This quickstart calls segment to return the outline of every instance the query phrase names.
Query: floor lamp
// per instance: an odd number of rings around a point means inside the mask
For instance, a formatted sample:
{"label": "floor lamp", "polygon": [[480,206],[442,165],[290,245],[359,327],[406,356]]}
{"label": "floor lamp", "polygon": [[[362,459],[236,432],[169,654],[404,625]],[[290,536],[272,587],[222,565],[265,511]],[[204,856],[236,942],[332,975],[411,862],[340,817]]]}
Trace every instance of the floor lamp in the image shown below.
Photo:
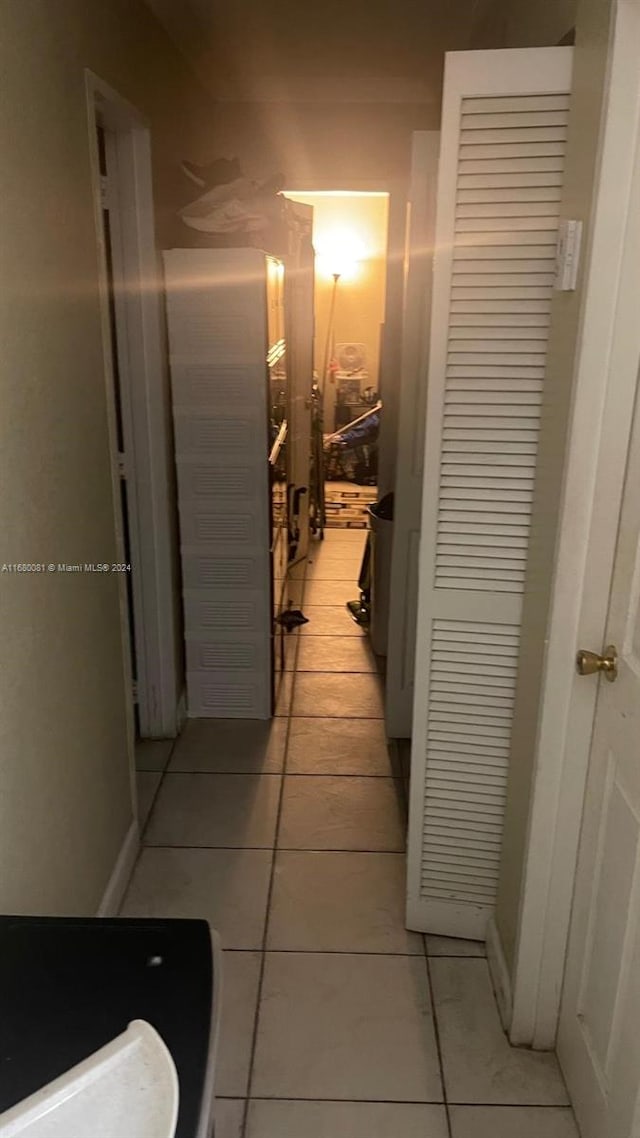
{"label": "floor lamp", "polygon": [[331,348],[333,337],[336,297],[340,273],[332,273],[333,282],[326,336],[323,366],[319,388],[319,393],[316,409],[313,436],[313,454],[315,474],[312,496],[317,505],[318,519],[318,535],[323,538],[326,519],[325,513],[324,470],[324,397],[330,362]]}
{"label": "floor lamp", "polygon": [[322,394],[324,395],[330,363],[331,351],[334,329],[336,299],[338,284],[341,274],[337,272],[332,273],[333,281],[333,285],[330,304],[326,337],[324,359],[322,375]]}

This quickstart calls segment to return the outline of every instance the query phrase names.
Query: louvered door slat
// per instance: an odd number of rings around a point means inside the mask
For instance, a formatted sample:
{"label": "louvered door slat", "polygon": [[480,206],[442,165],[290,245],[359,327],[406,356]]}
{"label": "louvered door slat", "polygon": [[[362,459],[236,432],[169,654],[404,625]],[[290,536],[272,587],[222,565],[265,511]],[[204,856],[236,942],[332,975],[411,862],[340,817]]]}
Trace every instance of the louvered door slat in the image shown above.
{"label": "louvered door slat", "polygon": [[[469,322],[475,326],[480,322],[479,318],[487,316],[487,327],[495,326],[498,317],[504,319],[505,323],[512,322],[506,318],[538,317],[549,318],[550,306],[548,298],[537,300],[527,299],[523,300],[511,297],[501,298],[480,295],[480,296],[459,299],[452,297],[450,307],[451,318],[458,318],[464,314],[474,318]],[[459,319],[455,319],[454,323],[458,326],[463,322]]]}
{"label": "louvered door slat", "polygon": [[449,935],[481,936],[495,904],[519,648],[521,616],[547,350],[569,112],[571,49],[540,50],[455,56],[447,60],[438,205],[432,322],[421,566],[421,586],[410,833],[409,918],[411,926]]}
{"label": "louvered door slat", "polygon": [[[527,407],[540,407],[540,396],[534,391],[517,389],[508,391],[509,403],[502,403],[502,398],[508,393],[506,388],[494,390],[483,386],[481,390],[475,392],[473,387],[461,387],[461,377],[456,377],[456,384],[446,398],[446,410],[460,414],[474,414],[527,415]],[[511,361],[526,359],[524,351],[519,355],[508,352],[502,352],[499,366],[505,366]],[[449,357],[450,364],[458,363],[460,353],[452,352]],[[488,353],[490,360],[498,357]],[[499,382],[499,377],[492,381]],[[480,377],[485,380],[490,377]]]}
{"label": "louvered door slat", "polygon": [[[484,314],[454,313],[451,319],[452,333],[460,340],[467,339],[480,342],[493,339],[498,335],[502,341],[513,339],[520,340],[524,334],[530,339],[541,339],[546,342],[550,318],[545,314],[513,314],[509,313],[499,314]],[[454,327],[459,331],[453,332]]]}
{"label": "louvered door slat", "polygon": [[493,204],[508,203],[525,203],[548,202],[559,203],[562,195],[561,182],[557,185],[536,185],[532,183],[524,186],[499,185],[491,188],[475,187],[471,188],[459,187],[456,199],[456,206],[460,208],[468,203],[489,203]]}
{"label": "louvered door slat", "polygon": [[[552,171],[562,171],[564,166],[564,154],[551,156],[519,157],[468,157],[460,159],[460,175],[474,174],[497,173],[501,174],[532,173],[536,174]],[[531,184],[539,184],[535,182]]]}
{"label": "louvered door slat", "polygon": [[[555,258],[556,242],[551,238],[548,230],[507,234],[510,239],[502,244],[495,243],[498,239],[490,234],[479,233],[459,238],[454,253],[455,269],[470,272],[469,262],[474,263],[480,261],[498,262],[509,261],[509,271],[517,271],[512,262],[526,262]],[[535,265],[530,271],[538,271]],[[478,270],[483,271],[481,265]]]}
{"label": "louvered door slat", "polygon": [[[494,465],[496,461],[495,450],[489,443],[485,443],[481,440],[475,439],[471,441],[464,440],[448,443],[443,439],[442,452],[444,456],[475,453],[472,461],[478,462],[483,460],[483,456]],[[529,444],[523,443],[509,443],[503,439],[502,446],[502,452],[499,457],[501,465],[522,461],[520,457],[535,453],[535,449]],[[452,461],[461,461],[456,458]],[[448,456],[449,461],[453,460]]]}
{"label": "louvered door slat", "polygon": [[479,201],[467,204],[459,203],[456,210],[456,233],[504,231],[505,239],[514,242],[537,239],[545,241],[544,235],[553,231],[554,220],[558,211],[558,203],[554,201],[497,201]]}
{"label": "louvered door slat", "polygon": [[[460,189],[464,190],[497,189],[504,192],[509,189],[514,190],[527,191],[531,188],[548,188],[561,187],[563,180],[562,170],[534,173],[503,172],[489,173],[460,173],[459,178]],[[508,195],[506,200],[512,200],[512,195]],[[520,198],[524,198],[525,194],[521,191]]]}
{"label": "louvered door slat", "polygon": [[485,872],[494,870],[499,857],[495,851],[487,850],[482,854],[478,851],[465,853],[452,844],[445,844],[441,846],[434,843],[433,846],[428,847],[428,853],[432,855],[434,864],[439,860],[443,863],[443,868],[450,866],[458,870],[467,868]]}
{"label": "louvered door slat", "polygon": [[476,114],[465,113],[467,101],[465,99],[465,108],[461,117],[461,130],[478,130],[486,128],[507,129],[522,128],[566,127],[567,119],[567,110],[526,110],[519,112],[505,112],[498,109]]}
{"label": "louvered door slat", "polygon": [[[538,113],[544,111],[568,111],[569,105],[569,96],[564,94],[552,94],[548,95],[538,94],[535,98],[535,104],[529,95],[497,95],[464,98],[462,110],[462,121],[469,114],[481,114],[489,112],[499,112],[505,114],[517,112]],[[501,125],[510,125],[511,120],[503,119]]]}
{"label": "louvered door slat", "polygon": [[493,771],[483,765],[467,762],[453,763],[449,761],[438,761],[434,759],[432,763],[432,772],[436,778],[438,773],[452,780],[465,783],[468,781],[473,784],[484,787],[493,783],[505,785],[507,781],[507,772],[496,766]]}
{"label": "louvered door slat", "polygon": [[483,159],[520,158],[538,157],[545,158],[564,154],[565,145],[564,141],[541,140],[532,142],[522,141],[515,141],[508,143],[498,141],[489,143],[474,134],[470,136],[470,141],[460,147],[460,161],[478,158]]}
{"label": "louvered door slat", "polygon": [[519,145],[523,142],[536,143],[559,142],[566,143],[567,131],[565,126],[528,127],[524,129],[516,126],[478,129],[477,124],[474,128],[462,129],[460,133],[460,140],[461,144],[495,143],[502,144],[514,142]]}
{"label": "louvered door slat", "polygon": [[451,300],[456,301],[475,301],[489,303],[503,300],[512,301],[525,301],[542,300],[547,301],[549,294],[549,288],[536,285],[528,285],[520,284],[509,288],[494,284],[490,293],[485,287],[477,286],[473,288],[462,285],[460,281],[453,281],[451,291]]}
{"label": "louvered door slat", "polygon": [[[432,650],[433,658],[444,660],[450,659],[455,660],[457,667],[464,663],[471,667],[490,665],[497,669],[505,668],[515,674],[515,666],[510,659],[506,661],[500,659],[500,652],[493,649],[502,649],[502,653],[506,656],[510,656],[510,647],[517,647],[517,641],[512,645],[499,643],[497,639],[493,641],[487,636],[485,645],[479,646],[469,642],[466,638],[459,641],[452,639],[440,639],[434,636],[432,643]],[[481,648],[490,646],[492,650],[483,652]]]}
{"label": "louvered door slat", "polygon": [[[444,554],[454,552],[461,543],[468,548],[473,548],[474,554],[485,553],[492,555],[496,554],[495,544],[491,546],[484,543],[481,536],[469,532],[464,534],[444,538],[440,543],[440,547]],[[505,538],[501,544],[505,556],[516,556],[516,550],[522,551],[522,555],[526,560],[527,546],[526,539],[513,537]]]}
{"label": "louvered door slat", "polygon": [[532,485],[533,479],[528,470],[523,471],[518,478],[518,471],[512,472],[517,476],[510,479],[502,475],[496,470],[496,477],[488,478],[481,474],[473,473],[474,468],[461,468],[462,473],[457,476],[449,474],[447,465],[443,463],[443,472],[440,485],[446,490],[473,488],[478,491],[484,489],[506,491],[520,491]]}
{"label": "louvered door slat", "polygon": [[[445,700],[440,701],[436,693],[431,709],[433,720],[433,728],[430,734],[434,746],[444,750],[449,744],[453,750],[462,744],[466,747],[469,741],[464,736],[477,734],[474,729],[478,726],[477,743],[481,748],[492,750],[497,745],[501,745],[500,740],[503,736],[505,725],[504,720],[509,718],[508,709],[492,704],[490,708],[467,708],[461,710]],[[456,734],[456,738],[450,740],[446,733],[450,727]],[[473,729],[468,725],[473,723]]]}
{"label": "louvered door slat", "polygon": [[[435,732],[439,725],[444,732],[444,725],[449,727],[458,725],[460,729],[471,724],[475,724],[478,716],[478,711],[474,709],[460,710],[451,706],[451,703],[439,703],[434,699],[432,714]],[[482,727],[497,727],[502,728],[504,724],[504,713],[502,708],[493,709],[493,716],[482,711]]]}

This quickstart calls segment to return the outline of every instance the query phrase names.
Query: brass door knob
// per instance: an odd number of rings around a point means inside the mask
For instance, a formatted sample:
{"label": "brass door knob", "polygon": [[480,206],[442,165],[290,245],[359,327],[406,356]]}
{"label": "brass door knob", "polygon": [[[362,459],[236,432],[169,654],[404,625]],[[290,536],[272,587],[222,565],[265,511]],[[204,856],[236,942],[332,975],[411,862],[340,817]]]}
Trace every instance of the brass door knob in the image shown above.
{"label": "brass door knob", "polygon": [[609,645],[604,650],[603,654],[599,655],[587,650],[579,650],[576,659],[576,668],[579,675],[584,676],[602,673],[609,682],[614,682],[618,674],[617,664],[618,660],[617,648],[613,645]]}

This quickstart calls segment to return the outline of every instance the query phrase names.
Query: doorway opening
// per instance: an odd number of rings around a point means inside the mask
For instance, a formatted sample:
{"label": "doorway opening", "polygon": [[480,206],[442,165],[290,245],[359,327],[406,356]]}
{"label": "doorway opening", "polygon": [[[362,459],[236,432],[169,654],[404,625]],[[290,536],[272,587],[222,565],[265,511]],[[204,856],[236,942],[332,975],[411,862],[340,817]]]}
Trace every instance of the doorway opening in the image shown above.
{"label": "doorway opening", "polygon": [[168,409],[168,378],[164,354],[161,292],[156,253],[149,129],[136,110],[89,71],[86,80],[90,151],[101,278],[104,360],[111,453],[117,564],[109,568],[120,577],[125,682],[132,734],[137,738],[174,738],[178,729],[181,663],[177,649],[177,614],[176,547]]}
{"label": "doorway opening", "polygon": [[314,431],[315,477],[323,484],[318,487],[323,524],[330,528],[366,529],[369,505],[377,498],[379,433],[382,410],[380,398],[380,358],[386,294],[389,194],[385,192],[326,190],[318,191],[284,191],[287,198],[313,207],[313,244],[315,252],[314,323]]}

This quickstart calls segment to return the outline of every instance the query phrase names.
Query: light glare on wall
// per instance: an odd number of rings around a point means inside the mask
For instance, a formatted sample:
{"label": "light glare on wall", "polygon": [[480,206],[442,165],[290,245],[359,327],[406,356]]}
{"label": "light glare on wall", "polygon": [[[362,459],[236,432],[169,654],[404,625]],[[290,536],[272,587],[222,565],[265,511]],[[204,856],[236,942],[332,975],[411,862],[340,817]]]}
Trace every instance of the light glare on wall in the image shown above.
{"label": "light glare on wall", "polygon": [[316,268],[319,273],[328,278],[338,275],[341,279],[348,280],[354,279],[358,274],[360,263],[366,256],[366,250],[364,244],[353,231],[346,229],[334,229],[318,236],[316,247]]}

